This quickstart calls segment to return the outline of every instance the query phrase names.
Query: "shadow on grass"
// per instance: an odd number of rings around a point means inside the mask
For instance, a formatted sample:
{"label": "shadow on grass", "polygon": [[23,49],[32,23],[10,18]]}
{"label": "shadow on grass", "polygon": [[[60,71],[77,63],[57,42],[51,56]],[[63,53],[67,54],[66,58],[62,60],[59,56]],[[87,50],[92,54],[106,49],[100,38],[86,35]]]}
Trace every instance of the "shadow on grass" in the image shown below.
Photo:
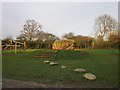
{"label": "shadow on grass", "polygon": [[89,53],[77,53],[73,50],[58,50],[58,53],[55,59],[58,60],[62,60],[60,59],[67,60],[74,60],[72,59],[76,60],[81,59],[89,58]]}

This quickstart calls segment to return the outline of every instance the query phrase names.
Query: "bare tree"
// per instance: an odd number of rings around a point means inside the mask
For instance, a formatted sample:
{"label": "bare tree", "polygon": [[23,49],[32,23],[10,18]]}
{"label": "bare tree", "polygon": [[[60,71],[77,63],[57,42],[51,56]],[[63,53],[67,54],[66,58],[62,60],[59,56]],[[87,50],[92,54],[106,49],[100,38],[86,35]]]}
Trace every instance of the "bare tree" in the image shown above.
{"label": "bare tree", "polygon": [[40,40],[58,40],[59,39],[56,35],[49,33],[41,31],[37,34],[37,39]]}
{"label": "bare tree", "polygon": [[74,33],[72,32],[70,32],[65,34],[61,37],[64,39],[69,39],[74,36]]}
{"label": "bare tree", "polygon": [[37,40],[45,40],[45,36],[46,36],[44,31],[39,31],[37,35]]}
{"label": "bare tree", "polygon": [[118,30],[120,30],[120,23],[118,23],[117,26],[118,26]]}
{"label": "bare tree", "polygon": [[45,38],[48,40],[60,40],[58,39],[60,38],[55,35],[51,33],[45,33]]}
{"label": "bare tree", "polygon": [[26,36],[23,35],[25,34],[20,34],[19,37],[18,35],[16,39],[21,40],[25,40],[26,41],[27,40]]}
{"label": "bare tree", "polygon": [[116,30],[117,26],[117,23],[115,19],[110,16],[106,14],[105,15],[99,16],[95,21],[95,26],[94,24],[95,30],[95,36],[97,37],[101,37],[102,39],[106,36],[104,35],[108,35],[106,34],[111,31]]}
{"label": "bare tree", "polygon": [[21,30],[21,33],[19,37],[19,38],[23,38],[31,41],[35,38],[36,38],[36,37],[38,33],[42,28],[42,25],[41,25],[37,22],[34,20],[27,20],[25,24],[24,23],[24,28],[22,32]]}
{"label": "bare tree", "polygon": [[12,35],[8,35],[2,40],[13,40],[13,36]]}

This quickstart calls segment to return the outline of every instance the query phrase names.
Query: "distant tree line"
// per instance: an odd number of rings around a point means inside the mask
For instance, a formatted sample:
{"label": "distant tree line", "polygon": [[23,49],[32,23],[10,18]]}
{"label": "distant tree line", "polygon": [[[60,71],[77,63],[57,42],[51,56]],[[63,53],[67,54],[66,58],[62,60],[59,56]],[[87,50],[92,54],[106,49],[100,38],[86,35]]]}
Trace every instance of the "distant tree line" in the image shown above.
{"label": "distant tree line", "polygon": [[23,28],[25,28],[20,32],[22,33],[18,36],[17,37],[16,39],[20,41],[26,41],[26,45],[27,47],[25,48],[38,48],[36,49],[43,48],[52,48],[52,45],[55,40],[59,40],[59,38],[55,35],[54,34],[42,31],[42,25],[37,22],[34,20],[27,20],[26,23],[25,23]]}
{"label": "distant tree line", "polygon": [[[75,36],[73,32],[71,32],[64,34],[61,38],[61,39],[65,40],[73,40],[75,41],[74,46],[74,48],[79,49],[85,48],[85,49],[102,48],[119,48],[120,46],[120,37],[119,35],[120,31],[120,27],[116,20],[110,16],[105,14],[106,15],[102,15],[97,18],[96,19],[94,25],[94,31],[95,29],[94,37],[78,35]],[[42,25],[37,22],[34,20],[27,20],[24,25],[23,28],[23,29],[19,35],[17,36],[16,40],[22,42],[26,41],[26,48],[37,48],[35,49],[49,48],[51,49],[53,44],[55,40],[60,40],[60,38],[59,37],[51,33],[45,32],[42,29]],[[13,36],[9,36],[5,38],[1,41],[7,41],[14,38],[11,37]]]}
{"label": "distant tree line", "polygon": [[71,33],[68,33],[62,36],[63,38],[67,40],[68,39],[74,40],[75,41],[74,46],[76,49],[87,48],[85,49],[89,48],[87,49],[92,48],[93,48],[92,45],[94,41],[94,38],[92,37],[79,35],[75,36],[74,33],[70,32]]}

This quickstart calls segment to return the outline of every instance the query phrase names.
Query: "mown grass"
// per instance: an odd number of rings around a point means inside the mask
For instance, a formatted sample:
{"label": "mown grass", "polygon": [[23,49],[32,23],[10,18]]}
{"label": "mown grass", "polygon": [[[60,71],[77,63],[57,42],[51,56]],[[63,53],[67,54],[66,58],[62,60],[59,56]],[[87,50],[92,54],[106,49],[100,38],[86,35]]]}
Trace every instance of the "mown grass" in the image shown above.
{"label": "mown grass", "polygon": [[[88,51],[88,53],[84,53],[82,54],[74,52],[80,50],[58,50],[58,54],[54,61],[59,63],[55,66],[51,66],[42,62],[45,60],[50,60],[48,59],[34,58],[33,56],[41,50],[31,50],[27,52],[21,52],[16,54],[3,52],[2,56],[3,74],[3,78],[17,79],[20,80],[31,81],[48,84],[58,85],[62,85],[65,87],[92,88],[104,88],[117,87],[118,75],[118,53],[117,55],[118,50],[102,49],[82,49],[79,51]],[[86,80],[82,75],[81,73],[75,73],[74,70],[73,72],[74,68],[82,68],[86,69],[86,72],[92,73],[97,76],[97,79],[93,81]],[[63,69],[61,68],[61,65],[65,65],[69,68]]]}

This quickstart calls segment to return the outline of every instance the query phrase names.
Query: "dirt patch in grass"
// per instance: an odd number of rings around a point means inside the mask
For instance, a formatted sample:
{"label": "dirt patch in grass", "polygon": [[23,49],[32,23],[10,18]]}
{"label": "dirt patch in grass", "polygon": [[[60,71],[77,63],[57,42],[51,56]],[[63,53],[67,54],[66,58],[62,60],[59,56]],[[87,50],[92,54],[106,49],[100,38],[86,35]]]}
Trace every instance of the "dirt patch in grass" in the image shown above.
{"label": "dirt patch in grass", "polygon": [[56,85],[48,85],[39,83],[35,83],[30,81],[31,82],[19,80],[8,79],[4,78],[2,80],[2,88],[62,88],[62,86]]}

